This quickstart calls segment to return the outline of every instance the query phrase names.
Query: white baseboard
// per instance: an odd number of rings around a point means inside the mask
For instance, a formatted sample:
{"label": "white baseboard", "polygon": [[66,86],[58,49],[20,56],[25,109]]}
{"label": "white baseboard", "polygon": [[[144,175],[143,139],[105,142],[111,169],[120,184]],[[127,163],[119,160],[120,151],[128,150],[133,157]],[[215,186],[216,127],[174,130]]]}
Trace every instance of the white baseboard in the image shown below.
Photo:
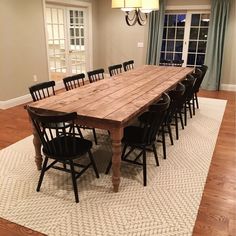
{"label": "white baseboard", "polygon": [[[25,95],[11,99],[4,101],[0,101],[0,109],[6,109],[19,105],[32,101],[32,98],[30,94],[27,94]],[[55,90],[58,90],[64,88],[64,86],[63,81],[58,81],[60,82],[56,82]]]}
{"label": "white baseboard", "polygon": [[222,84],[221,83],[220,90],[231,91],[236,91],[236,85],[234,84]]}

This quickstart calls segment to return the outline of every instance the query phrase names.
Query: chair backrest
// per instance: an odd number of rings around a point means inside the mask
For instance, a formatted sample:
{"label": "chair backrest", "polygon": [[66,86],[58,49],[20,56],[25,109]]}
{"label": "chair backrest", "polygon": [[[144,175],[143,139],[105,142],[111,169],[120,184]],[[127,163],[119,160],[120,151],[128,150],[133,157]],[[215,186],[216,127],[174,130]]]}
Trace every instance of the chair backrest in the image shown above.
{"label": "chair backrest", "polygon": [[182,65],[184,62],[184,60],[173,60],[172,62],[172,66],[181,67],[182,67]]}
{"label": "chair backrest", "polygon": [[184,60],[173,60],[161,59],[159,63],[160,66],[172,66],[181,67],[184,62]]}
{"label": "chair backrest", "polygon": [[198,92],[203,79],[203,73],[200,69],[196,68],[194,73],[192,73],[192,75],[196,80],[194,84],[193,90],[195,91],[193,92]]}
{"label": "chair backrest", "polygon": [[108,67],[109,72],[110,76],[112,76],[116,75],[120,73],[122,73],[122,65],[120,64],[116,64],[118,65],[113,65]]}
{"label": "chair backrest", "polygon": [[176,110],[179,100],[182,100],[182,96],[183,96],[185,91],[185,87],[182,83],[178,83],[176,87],[172,90],[169,91],[168,94],[170,98],[170,103],[167,114],[166,119],[166,121],[169,121],[173,116]]}
{"label": "chair backrest", "polygon": [[172,61],[170,60],[165,59],[161,59],[159,63],[160,66],[171,66],[172,65]]}
{"label": "chair backrest", "polygon": [[84,85],[85,84],[84,80],[85,78],[85,74],[83,73],[79,74],[78,74],[64,78],[63,79],[64,84],[65,88],[67,91]]}
{"label": "chair backrest", "polygon": [[69,157],[77,154],[78,149],[76,147],[76,140],[75,121],[77,117],[77,112],[70,113],[56,114],[58,115],[52,114],[45,114],[45,110],[27,107],[27,111],[38,134],[41,142],[43,146],[43,151],[46,156],[53,158],[58,159],[65,157]]}
{"label": "chair backrest", "polygon": [[99,69],[95,70],[87,72],[88,77],[91,84],[92,83],[98,81],[102,79],[104,79],[104,69]]}
{"label": "chair backrest", "polygon": [[202,72],[202,77],[204,78],[205,75],[208,69],[208,66],[203,64],[204,65],[201,65],[200,69]]}
{"label": "chair backrest", "polygon": [[182,106],[187,100],[191,100],[193,96],[194,91],[193,91],[195,80],[196,82],[196,78],[195,77],[191,75],[187,75],[186,79],[180,82],[185,86],[185,91],[182,97],[182,104],[183,102]]}
{"label": "chair backrest", "polygon": [[134,69],[134,60],[130,60],[123,63],[124,72],[125,71],[126,71]]}
{"label": "chair backrest", "polygon": [[29,88],[30,93],[34,102],[35,101],[41,100],[47,97],[49,97],[56,94],[54,89],[55,85],[55,81],[49,81],[47,82],[39,83],[30,87]]}
{"label": "chair backrest", "polygon": [[145,122],[144,127],[144,129],[143,142],[148,145],[155,141],[157,133],[159,130],[163,122],[170,103],[170,97],[165,93],[163,93],[161,98],[158,102],[154,104],[149,106],[149,110],[147,113],[147,122]]}

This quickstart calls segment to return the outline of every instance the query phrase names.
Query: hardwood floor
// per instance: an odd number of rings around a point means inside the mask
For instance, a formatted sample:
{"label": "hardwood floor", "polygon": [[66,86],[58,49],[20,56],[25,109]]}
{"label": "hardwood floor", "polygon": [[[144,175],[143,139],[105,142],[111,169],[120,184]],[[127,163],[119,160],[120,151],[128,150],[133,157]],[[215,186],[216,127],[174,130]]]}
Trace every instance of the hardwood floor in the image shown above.
{"label": "hardwood floor", "polygon": [[[223,91],[217,92],[201,91],[198,95],[211,98],[224,99],[228,100],[226,109],[220,130],[217,142],[209,171],[198,214],[193,233],[194,236],[232,236],[236,235],[236,93]],[[5,110],[0,110],[0,118],[1,122],[0,131],[0,149],[8,146],[26,137],[31,134],[31,127],[29,123],[27,114],[22,105]],[[20,226],[0,218],[0,236],[7,236],[44,235]]]}

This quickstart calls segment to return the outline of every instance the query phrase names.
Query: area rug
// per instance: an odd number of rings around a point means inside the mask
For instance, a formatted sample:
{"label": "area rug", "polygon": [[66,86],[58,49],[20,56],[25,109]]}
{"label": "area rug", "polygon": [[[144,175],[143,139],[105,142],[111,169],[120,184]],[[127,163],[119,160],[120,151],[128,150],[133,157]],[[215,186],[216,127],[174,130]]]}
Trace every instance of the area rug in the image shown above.
{"label": "area rug", "polygon": [[[91,168],[78,180],[80,203],[75,204],[70,175],[53,169],[46,173],[40,192],[35,191],[39,175],[34,162],[34,151],[31,136],[0,151],[0,217],[4,218],[51,236],[80,235],[84,236],[129,235],[161,235],[165,236],[178,235],[192,235],[192,233],[207,175],[226,104],[226,100],[200,98],[200,108],[192,119],[188,119],[188,125],[184,130],[180,130],[180,140],[174,140],[174,147],[167,142],[167,160],[163,159],[161,146],[157,146],[160,166],[156,167],[152,152],[148,153],[148,186],[143,187],[142,168],[131,164],[123,163],[121,167],[121,185],[118,193],[112,193],[111,176],[103,174],[111,156],[111,143],[107,132],[98,130],[98,139],[99,145],[93,145],[93,152],[100,174],[100,178],[96,179]],[[92,140],[92,135],[89,131],[84,135]]]}

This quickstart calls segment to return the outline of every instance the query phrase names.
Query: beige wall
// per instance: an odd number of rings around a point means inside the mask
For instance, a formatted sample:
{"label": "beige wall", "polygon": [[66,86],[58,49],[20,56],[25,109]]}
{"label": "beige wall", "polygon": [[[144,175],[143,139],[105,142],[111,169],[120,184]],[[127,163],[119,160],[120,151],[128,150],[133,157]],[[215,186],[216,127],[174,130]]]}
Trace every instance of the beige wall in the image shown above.
{"label": "beige wall", "polygon": [[180,6],[197,5],[210,5],[210,0],[167,0],[166,3],[168,5]]}
{"label": "beige wall", "polygon": [[222,70],[222,83],[225,84],[232,84],[236,85],[236,2],[231,0],[231,4],[229,22],[226,34],[225,46],[224,51],[224,58],[223,62],[224,62]]}
{"label": "beige wall", "polygon": [[2,101],[24,95],[28,92],[27,87],[33,83],[33,79],[32,77],[35,73],[38,77],[38,82],[48,80],[48,69],[46,61],[46,49],[43,16],[43,5],[41,0],[0,0],[0,33],[1,37],[0,44],[0,54],[1,58],[0,69],[0,101]]}
{"label": "beige wall", "polygon": [[[98,49],[99,47],[98,56],[98,60],[94,63],[94,67],[104,67],[107,71],[107,67],[112,64],[122,63],[126,60],[134,59],[136,65],[144,64],[145,60],[146,45],[147,27],[135,26],[130,27],[126,25],[124,17],[125,15],[121,10],[117,9],[111,9],[111,0],[99,0],[98,15],[98,28],[99,32]],[[137,45],[138,42],[144,42],[144,48],[138,48]]]}

